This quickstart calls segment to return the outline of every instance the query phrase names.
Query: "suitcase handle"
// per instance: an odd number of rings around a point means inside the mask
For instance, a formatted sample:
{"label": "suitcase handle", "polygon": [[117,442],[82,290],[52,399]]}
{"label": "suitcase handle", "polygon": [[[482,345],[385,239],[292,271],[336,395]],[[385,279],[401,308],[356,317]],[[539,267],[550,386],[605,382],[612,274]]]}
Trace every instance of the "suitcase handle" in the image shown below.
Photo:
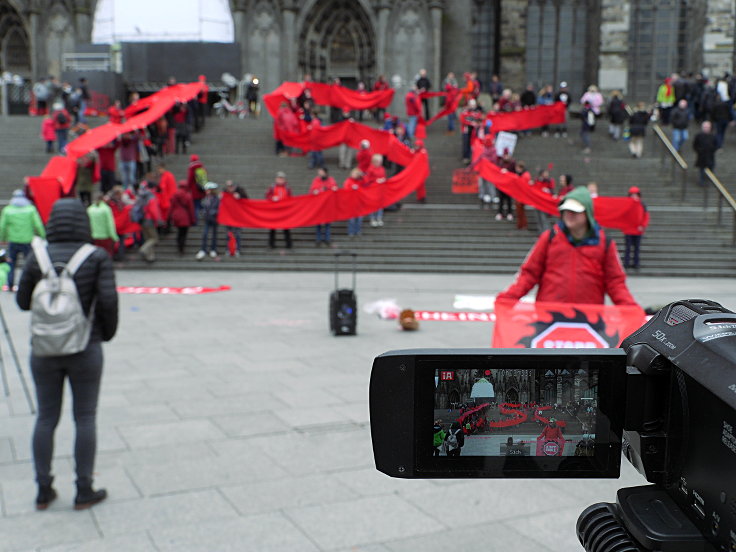
{"label": "suitcase handle", "polygon": [[338,290],[338,265],[340,256],[347,255],[351,255],[353,258],[353,280],[352,289],[354,290],[356,286],[357,259],[357,253],[352,251],[339,251],[334,253],[335,259],[335,290]]}

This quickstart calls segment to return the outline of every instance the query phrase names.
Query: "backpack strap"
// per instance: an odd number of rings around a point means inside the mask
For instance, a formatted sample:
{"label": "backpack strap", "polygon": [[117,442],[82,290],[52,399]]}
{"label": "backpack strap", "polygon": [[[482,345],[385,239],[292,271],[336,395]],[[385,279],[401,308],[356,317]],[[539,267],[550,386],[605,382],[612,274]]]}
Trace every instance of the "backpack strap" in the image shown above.
{"label": "backpack strap", "polygon": [[45,276],[50,274],[53,277],[57,277],[56,273],[53,269],[53,266],[47,250],[47,242],[38,236],[35,236],[32,241],[31,245],[41,272]]}
{"label": "backpack strap", "polygon": [[79,268],[87,259],[97,249],[94,245],[86,243],[80,247],[68,261],[64,269],[70,276],[73,276]]}

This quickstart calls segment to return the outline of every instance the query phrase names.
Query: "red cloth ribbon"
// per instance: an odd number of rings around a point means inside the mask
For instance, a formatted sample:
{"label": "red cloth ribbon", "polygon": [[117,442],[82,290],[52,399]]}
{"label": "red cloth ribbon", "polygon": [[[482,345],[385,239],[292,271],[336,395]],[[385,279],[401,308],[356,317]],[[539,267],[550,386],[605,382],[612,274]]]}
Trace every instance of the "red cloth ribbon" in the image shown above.
{"label": "red cloth ribbon", "polygon": [[362,110],[378,108],[385,108],[391,103],[394,93],[393,89],[359,92],[339,85],[310,82],[284,82],[272,92],[263,96],[263,100],[269,113],[275,118],[278,109],[282,102],[288,102],[293,98],[299,97],[305,88],[309,88],[314,102],[319,105],[323,105],[350,110]]}
{"label": "red cloth ribbon", "polygon": [[[73,187],[76,175],[76,159],[108,143],[122,134],[144,128],[165,115],[177,101],[184,102],[195,97],[205,85],[201,82],[196,83],[182,84],[165,88],[127,108],[126,113],[127,120],[121,124],[108,123],[90,130],[67,145],[67,156],[56,156],[50,160],[40,177],[28,177],[29,186],[33,189],[35,202],[38,208],[43,221],[47,221],[50,210],[45,208],[59,197],[55,186],[47,184],[54,182],[61,185],[64,194],[69,194]],[[47,179],[42,182],[39,178]]]}
{"label": "red cloth ribbon", "polygon": [[557,102],[551,105],[539,105],[512,112],[489,112],[485,119],[492,122],[490,130],[494,133],[505,131],[517,131],[530,129],[553,124],[564,124],[566,120],[566,105],[562,102]]}
{"label": "red cloth ribbon", "polygon": [[[491,182],[499,189],[521,203],[531,206],[553,216],[559,216],[558,204],[560,199],[542,191],[514,173],[503,170],[488,160],[482,159],[476,164],[475,168],[484,180]],[[593,199],[594,213],[595,219],[602,227],[618,229],[627,234],[635,234],[648,219],[646,210],[640,202],[628,197],[598,197]]]}

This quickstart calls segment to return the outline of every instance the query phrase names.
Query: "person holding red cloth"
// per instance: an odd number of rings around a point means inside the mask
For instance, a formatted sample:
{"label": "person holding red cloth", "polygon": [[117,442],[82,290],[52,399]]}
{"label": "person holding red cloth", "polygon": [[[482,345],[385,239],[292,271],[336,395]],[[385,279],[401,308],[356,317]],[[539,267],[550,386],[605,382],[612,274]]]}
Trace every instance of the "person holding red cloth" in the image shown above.
{"label": "person holding red cloth", "polygon": [[631,186],[628,191],[628,197],[642,204],[642,216],[638,227],[636,233],[625,234],[625,243],[624,266],[626,268],[639,269],[639,255],[641,239],[648,225],[650,216],[645,204],[641,200],[641,190],[636,186]]}
{"label": "person holding red cloth", "polygon": [[357,168],[364,174],[368,171],[371,163],[372,155],[373,155],[370,148],[370,141],[366,139],[362,139],[360,143],[360,147],[358,152],[356,155]]}
{"label": "person holding red cloth", "polygon": [[589,191],[584,187],[577,187],[565,197],[559,206],[561,219],[553,228],[542,233],[521,267],[514,282],[496,297],[497,301],[517,301],[534,287],[538,286],[536,300],[542,302],[576,303],[583,304],[603,304],[606,293],[616,305],[637,305],[626,285],[626,277],[615,244],[598,225],[594,219],[593,204]]}
{"label": "person holding red cloth", "polygon": [[[343,189],[347,190],[356,191],[356,192],[365,186],[364,174],[357,168],[355,168],[350,172],[350,176],[343,182]],[[363,216],[350,218],[348,221],[348,237],[351,239],[361,235],[362,224]]]}
{"label": "person holding red cloth", "polygon": [[109,107],[107,112],[108,116],[109,122],[115,124],[120,124],[124,121],[125,115],[124,110],[122,109],[120,100],[115,100],[112,106]]}
{"label": "person holding red cloth", "polygon": [[200,160],[198,155],[191,154],[187,174],[187,184],[195,206],[195,225],[198,218],[202,199],[205,196],[204,185],[209,181],[206,169]]}
{"label": "person holding red cloth", "polygon": [[417,87],[415,83],[405,96],[405,105],[408,122],[407,125],[407,134],[409,139],[413,140],[420,115],[421,117],[422,106]]}
{"label": "person holding red cloth", "polygon": [[[385,168],[383,166],[383,156],[380,154],[374,154],[371,159],[371,163],[365,174],[365,186],[382,185],[386,180]],[[370,223],[372,227],[384,226],[382,218],[384,209],[380,209],[370,214]]]}
{"label": "person holding red cloth", "polygon": [[172,172],[168,171],[165,163],[162,162],[157,165],[156,169],[159,177],[158,188],[160,192],[158,196],[163,219],[168,221],[169,215],[169,211],[171,203],[171,199],[177,190],[176,180]]}
{"label": "person holding red cloth", "polygon": [[[276,175],[275,181],[268,189],[265,196],[267,200],[275,202],[282,201],[292,197],[292,193],[290,188],[287,183],[285,172],[279,171]],[[270,229],[269,234],[269,247],[273,250],[276,246],[275,242],[276,238],[276,229]],[[283,229],[287,249],[292,249],[292,241],[290,229]]]}
{"label": "person holding red cloth", "polygon": [[[312,182],[309,191],[310,194],[317,195],[322,193],[335,191],[339,188],[334,178],[329,176],[327,168],[320,166],[317,170],[317,175]],[[329,247],[331,243],[331,223],[325,223],[316,225],[315,247],[323,243]]]}
{"label": "person holding red cloth", "polygon": [[544,428],[538,439],[539,440],[547,441],[550,440],[556,441],[560,439],[563,439],[563,435],[561,429],[557,424],[555,419],[551,418],[548,423]]}
{"label": "person holding red cloth", "polygon": [[[386,79],[384,75],[379,75],[373,86],[373,91],[378,92],[390,89],[389,88],[389,84]],[[385,108],[377,108],[373,110],[373,117],[376,122],[380,122],[383,118],[385,112]]]}
{"label": "person holding red cloth", "polygon": [[288,151],[281,138],[281,133],[298,134],[300,130],[299,120],[294,110],[286,102],[282,102],[278,110],[274,127],[274,132],[276,143],[276,154],[283,157],[288,155]]}

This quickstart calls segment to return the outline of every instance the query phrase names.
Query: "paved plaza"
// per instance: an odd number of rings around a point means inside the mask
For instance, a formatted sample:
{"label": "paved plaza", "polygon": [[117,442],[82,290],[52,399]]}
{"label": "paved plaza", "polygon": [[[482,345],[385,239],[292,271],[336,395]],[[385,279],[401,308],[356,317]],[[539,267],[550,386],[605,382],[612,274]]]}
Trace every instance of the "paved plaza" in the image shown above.
{"label": "paved plaza", "polygon": [[[35,488],[30,455],[30,437],[34,420],[28,409],[19,378],[3,339],[3,358],[11,389],[10,397],[0,396],[0,551],[287,551],[394,552],[463,550],[538,552],[581,550],[573,530],[578,514],[592,502],[613,501],[618,487],[641,484],[643,480],[624,460],[621,480],[396,480],[374,470],[368,417],[368,384],[373,357],[390,349],[421,347],[482,347],[489,346],[493,324],[477,322],[423,322],[418,333],[400,332],[396,323],[361,312],[367,302],[388,298],[413,309],[451,311],[456,294],[493,295],[509,283],[509,276],[359,273],[357,289],[360,310],[357,336],[333,338],[327,330],[327,300],[334,278],[328,273],[223,272],[213,271],[122,271],[116,275],[121,286],[232,286],[229,291],[199,295],[120,295],[120,324],[117,337],[107,346],[99,413],[96,483],[109,490],[109,499],[88,511],[73,511],[72,424],[67,401],[56,441],[55,475],[59,499],[45,512],[34,511]],[[628,284],[643,306],[696,297],[716,300],[735,310],[736,290],[732,280],[632,278]],[[10,293],[1,293],[0,302],[28,380],[28,314],[19,312]]]}

